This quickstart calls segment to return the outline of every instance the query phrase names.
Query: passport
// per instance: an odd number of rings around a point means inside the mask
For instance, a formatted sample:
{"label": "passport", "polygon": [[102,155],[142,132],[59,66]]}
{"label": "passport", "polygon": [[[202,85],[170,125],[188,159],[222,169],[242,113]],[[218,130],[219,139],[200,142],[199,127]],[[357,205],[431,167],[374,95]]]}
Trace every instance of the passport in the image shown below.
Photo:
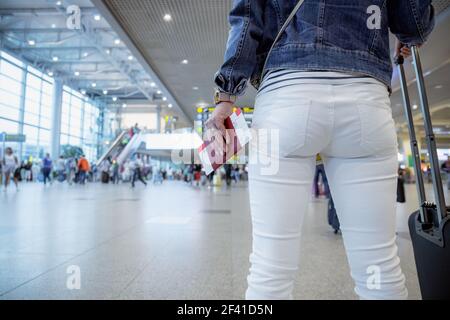
{"label": "passport", "polygon": [[210,174],[221,167],[242,150],[251,140],[251,132],[246,121],[241,109],[237,108],[235,112],[231,116],[226,119],[224,124],[229,138],[227,143],[224,136],[218,131],[216,135],[212,136],[209,140],[203,142],[203,143],[198,149],[199,157],[203,165],[206,175]]}

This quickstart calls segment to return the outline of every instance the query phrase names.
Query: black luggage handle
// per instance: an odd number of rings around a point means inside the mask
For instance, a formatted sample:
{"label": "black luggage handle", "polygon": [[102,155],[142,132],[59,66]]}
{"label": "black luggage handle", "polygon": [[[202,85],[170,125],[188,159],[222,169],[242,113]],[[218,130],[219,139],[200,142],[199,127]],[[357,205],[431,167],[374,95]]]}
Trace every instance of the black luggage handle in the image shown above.
{"label": "black luggage handle", "polygon": [[[409,96],[403,63],[404,59],[402,55],[396,57],[395,62],[398,67],[404,105],[406,120],[407,120],[412,150],[414,159],[414,167],[416,176],[417,190],[420,203],[420,212],[421,222],[425,224],[432,223],[436,226],[440,225],[443,219],[447,216],[447,212],[444,195],[436,147],[436,142],[432,124],[421,63],[419,53],[417,46],[411,46],[413,60],[420,100],[421,110],[424,120],[427,144],[428,151],[430,159],[430,164],[432,176],[433,186],[436,204],[427,202],[421,168],[420,154],[417,141]],[[433,221],[429,221],[430,216],[427,213],[427,208],[436,208],[437,213],[436,217],[432,216]]]}

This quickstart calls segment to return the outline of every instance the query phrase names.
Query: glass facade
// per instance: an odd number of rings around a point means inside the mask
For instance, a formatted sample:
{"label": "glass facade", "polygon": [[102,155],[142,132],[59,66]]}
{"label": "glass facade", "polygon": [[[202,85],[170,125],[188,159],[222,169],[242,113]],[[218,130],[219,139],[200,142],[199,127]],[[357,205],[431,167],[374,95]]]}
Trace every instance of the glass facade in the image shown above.
{"label": "glass facade", "polygon": [[81,147],[86,156],[89,160],[93,160],[97,159],[97,148],[99,136],[99,125],[98,121],[100,114],[99,109],[83,97],[83,95],[76,91],[64,86],[63,92],[61,126],[61,145],[69,145]]}
{"label": "glass facade", "polygon": [[[51,148],[52,111],[54,80],[45,74],[10,55],[0,50],[0,132],[5,132],[9,134],[26,134],[26,142],[22,144],[16,143],[8,143],[21,158],[26,158],[30,156],[42,158]],[[99,108],[80,93],[64,86],[63,91],[61,126],[61,145],[68,144],[82,148],[89,160],[95,160],[97,156],[97,146],[99,139],[99,123],[100,115]],[[59,155],[51,155],[55,158]]]}

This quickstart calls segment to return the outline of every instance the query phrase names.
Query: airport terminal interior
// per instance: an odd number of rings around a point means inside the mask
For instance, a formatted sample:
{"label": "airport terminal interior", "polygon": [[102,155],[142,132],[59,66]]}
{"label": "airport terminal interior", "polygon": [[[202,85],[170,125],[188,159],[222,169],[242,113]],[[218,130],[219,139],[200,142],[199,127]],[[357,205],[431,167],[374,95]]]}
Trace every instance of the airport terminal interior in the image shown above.
{"label": "airport terminal interior", "polygon": [[[243,153],[208,177],[201,165],[174,161],[180,152],[192,159],[201,143],[206,121],[214,109],[214,75],[222,62],[229,30],[228,16],[233,0],[0,0],[0,155],[11,149],[18,162],[8,184],[3,174],[0,198],[0,299],[244,299],[247,283],[252,237],[248,182],[248,157]],[[339,300],[358,299],[350,273],[341,233],[328,222],[329,194],[323,175],[319,175],[312,188],[302,234],[301,263],[295,284],[294,299],[324,299]],[[435,0],[436,26],[427,43],[420,48],[445,197],[449,204],[450,173],[442,168],[450,167],[450,20],[450,1]],[[394,69],[392,84],[391,106],[399,143],[398,160],[400,192],[396,215],[399,254],[410,298],[417,301],[421,296],[408,226],[408,216],[419,207],[408,127],[405,117],[398,72]],[[420,108],[419,96],[410,60],[406,61],[408,83],[421,156],[421,166],[429,199],[433,200],[429,158]],[[250,87],[236,103],[251,128],[256,91]]]}

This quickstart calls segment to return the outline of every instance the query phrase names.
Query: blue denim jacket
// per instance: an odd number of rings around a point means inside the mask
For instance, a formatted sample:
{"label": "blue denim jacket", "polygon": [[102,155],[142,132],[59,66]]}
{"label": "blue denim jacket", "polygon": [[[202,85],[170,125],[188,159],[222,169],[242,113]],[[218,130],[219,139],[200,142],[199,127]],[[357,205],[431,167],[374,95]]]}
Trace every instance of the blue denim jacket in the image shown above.
{"label": "blue denim jacket", "polygon": [[[434,11],[430,0],[306,0],[274,48],[267,62],[266,70],[283,68],[310,71],[318,70],[365,74],[380,80],[389,87],[392,74],[392,66],[389,47],[389,29],[404,44],[422,44],[434,28]],[[249,79],[256,87],[260,80],[267,54],[277,34],[296,4],[298,0],[235,0],[229,16],[230,31],[223,65],[215,76],[215,83],[221,91],[238,95],[243,93]]]}

